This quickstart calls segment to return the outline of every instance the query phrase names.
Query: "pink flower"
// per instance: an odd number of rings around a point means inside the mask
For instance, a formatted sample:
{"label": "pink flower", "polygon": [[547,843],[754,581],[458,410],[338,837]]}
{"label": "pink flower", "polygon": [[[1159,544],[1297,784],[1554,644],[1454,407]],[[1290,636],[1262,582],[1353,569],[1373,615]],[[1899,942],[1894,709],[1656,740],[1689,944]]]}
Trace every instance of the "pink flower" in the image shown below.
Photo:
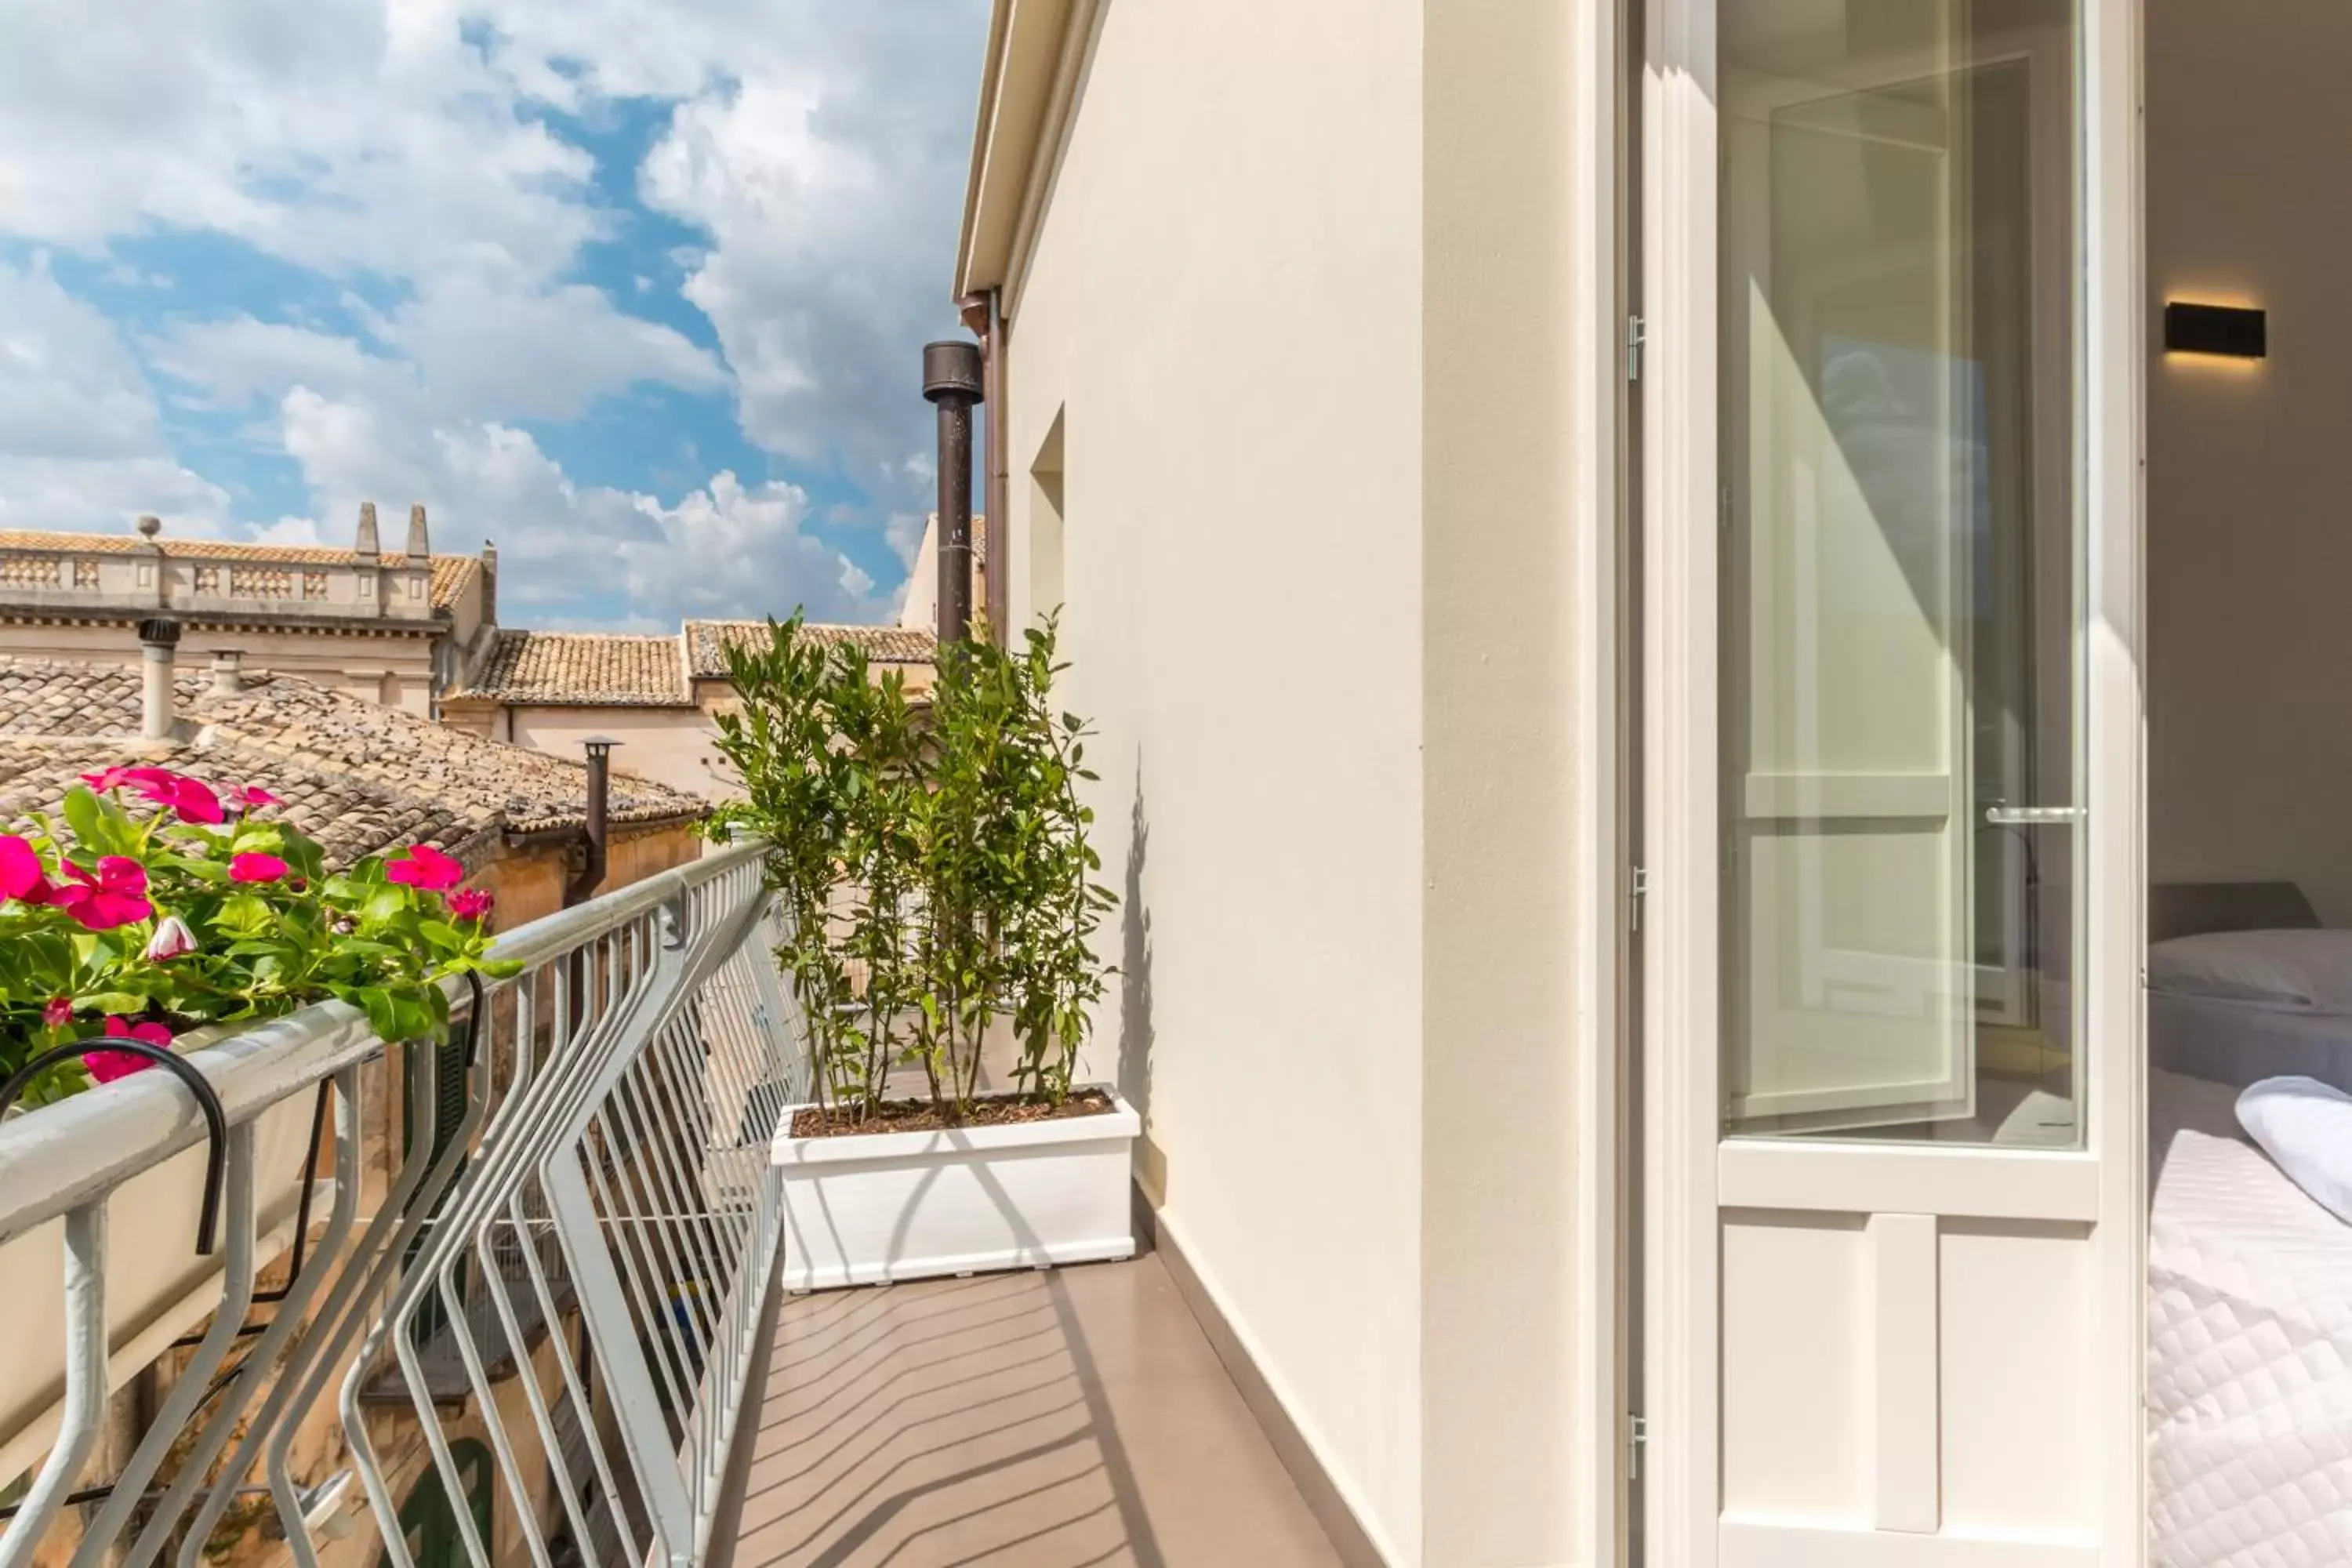
{"label": "pink flower", "polygon": [[242,852],[234,856],[230,863],[230,876],[236,882],[257,884],[275,883],[287,876],[289,868],[287,862],[277,857],[260,852]]}
{"label": "pink flower", "polygon": [[182,822],[217,826],[226,820],[226,812],[215,793],[205,784],[194,778],[174,775],[169,784],[141,786],[147,798],[172,808]]}
{"label": "pink flower", "polygon": [[427,845],[419,844],[410,847],[407,859],[385,861],[385,875],[389,881],[430,891],[437,891],[454,888],[464,877],[464,867],[457,860]]}
{"label": "pink flower", "polygon": [[262,787],[247,785],[238,791],[236,799],[245,809],[256,809],[282,804],[281,800]]}
{"label": "pink flower", "polygon": [[95,791],[100,793],[114,789],[126,783],[145,786],[168,783],[179,776],[166,770],[153,767],[115,765],[100,771],[81,775],[83,782]]}
{"label": "pink flower", "polygon": [[178,916],[167,916],[158,925],[144,951],[144,957],[151,962],[165,962],[196,951],[198,944],[190,928]]}
{"label": "pink flower", "polygon": [[50,892],[49,903],[66,910],[87,930],[104,931],[147,918],[154,911],[144,895],[147,883],[146,870],[137,860],[111,855],[100,859],[95,874],[69,861],[61,867],[68,880]]}
{"label": "pink flower", "polygon": [[216,794],[202,781],[162,768],[114,766],[81,777],[94,790],[102,792],[128,784],[152,802],[172,808],[182,821],[217,826],[226,818]]}
{"label": "pink flower", "polygon": [[73,1014],[73,1004],[69,997],[59,996],[51,998],[44,1008],[43,1020],[45,1026],[51,1028],[60,1028],[70,1023]]}
{"label": "pink flower", "polygon": [[27,840],[16,835],[0,836],[0,898],[12,899],[30,905],[47,902],[52,890],[38,854]]}
{"label": "pink flower", "polygon": [[460,920],[478,921],[487,916],[494,907],[495,898],[491,890],[481,889],[467,889],[450,893],[446,899],[446,907],[451,914]]}
{"label": "pink flower", "polygon": [[[81,1059],[94,1079],[102,1085],[152,1068],[155,1064],[144,1056],[121,1051],[99,1050],[84,1053]],[[150,1022],[134,1023],[121,1016],[109,1016],[104,1029],[105,1038],[131,1039],[168,1049],[173,1041],[171,1032],[163,1024]]]}

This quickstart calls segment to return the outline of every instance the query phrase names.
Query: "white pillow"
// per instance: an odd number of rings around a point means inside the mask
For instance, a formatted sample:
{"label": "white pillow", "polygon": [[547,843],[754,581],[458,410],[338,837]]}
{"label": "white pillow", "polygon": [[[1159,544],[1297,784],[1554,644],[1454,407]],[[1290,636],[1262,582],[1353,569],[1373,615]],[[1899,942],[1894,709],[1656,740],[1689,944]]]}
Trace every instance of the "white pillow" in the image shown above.
{"label": "white pillow", "polygon": [[2277,1008],[2330,1013],[2352,1013],[2352,930],[2294,930],[2206,933],[2152,944],[2147,953],[2147,981],[2152,992],[2255,1004]]}
{"label": "white pillow", "polygon": [[2237,1117],[2248,1134],[2305,1194],[2345,1221],[2352,1224],[2352,1095],[2305,1077],[2265,1079],[2249,1087],[2237,1100]]}

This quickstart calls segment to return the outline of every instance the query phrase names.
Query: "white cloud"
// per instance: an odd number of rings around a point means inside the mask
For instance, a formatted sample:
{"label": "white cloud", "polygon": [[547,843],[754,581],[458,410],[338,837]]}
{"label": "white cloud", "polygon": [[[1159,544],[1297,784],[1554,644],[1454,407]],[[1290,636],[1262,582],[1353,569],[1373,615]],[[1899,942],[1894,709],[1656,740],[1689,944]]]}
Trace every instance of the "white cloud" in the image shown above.
{"label": "white cloud", "polygon": [[691,391],[721,391],[730,384],[727,373],[715,358],[671,328],[622,313],[600,289],[576,284],[535,290],[468,274],[457,274],[395,311],[379,329],[386,342],[414,363],[436,406],[457,409],[479,417],[567,419],[577,417],[601,398],[639,383],[658,383]]}
{"label": "white cloud", "polygon": [[60,288],[43,259],[17,269],[0,262],[0,528],[117,530],[142,512],[161,513],[183,532],[219,533],[230,520],[230,497],[224,489],[183,468],[164,448],[153,395],[111,321]]}
{"label": "white cloud", "polygon": [[95,460],[0,455],[0,528],[100,531],[120,531],[140,514],[159,514],[171,532],[199,536],[231,535],[232,499],[225,489],[163,456]]}
{"label": "white cloud", "polygon": [[779,481],[747,487],[727,471],[673,503],[637,491],[577,485],[525,430],[495,424],[434,429],[418,437],[366,405],[298,390],[283,406],[286,448],[298,459],[326,521],[314,526],[331,542],[348,537],[360,500],[390,500],[394,517],[412,500],[428,505],[436,550],[477,550],[484,537],[496,537],[500,551],[502,619],[544,626],[583,618],[569,609],[586,600],[613,600],[621,607],[588,618],[600,625],[625,617],[674,625],[682,617],[781,615],[802,604],[820,620],[871,620],[887,605],[866,575],[833,546],[808,531],[810,500],[798,487]]}
{"label": "white cloud", "polygon": [[602,291],[580,284],[541,289],[463,275],[437,279],[429,291],[367,321],[372,333],[390,353],[379,353],[358,339],[243,316],[174,322],[148,345],[158,370],[205,391],[227,406],[242,406],[296,386],[334,396],[362,395],[415,422],[577,418],[603,400],[641,384],[662,384],[691,391],[719,391],[730,383],[717,359],[671,328],[622,313]]}
{"label": "white cloud", "polygon": [[508,82],[463,41],[457,10],[432,0],[205,0],[167,7],[18,3],[0,8],[0,232],[93,249],[114,237],[156,226],[226,233],[304,266],[415,277],[472,256],[499,255],[541,277],[561,269],[606,221],[586,195],[593,160],[528,115]]}
{"label": "white cloud", "polygon": [[[358,500],[428,502],[444,547],[495,532],[509,567],[502,604],[542,606],[551,625],[618,583],[632,618],[784,610],[799,600],[829,618],[881,613],[890,598],[809,526],[808,494],[787,482],[746,486],[726,471],[673,499],[574,484],[520,424],[570,420],[639,384],[733,395],[746,437],[803,470],[839,472],[871,493],[849,521],[877,528],[903,560],[929,501],[928,415],[915,390],[919,344],[955,327],[944,297],[986,9],[984,0],[203,0],[159,8],[18,0],[0,5],[0,240],[81,252],[160,311],[133,345],[38,264],[0,273],[0,522],[109,527],[141,510],[163,510],[175,530],[346,540]],[[347,331],[257,299],[251,310],[191,314],[184,280],[103,254],[123,238],[183,233],[225,235],[346,288]],[[268,411],[248,434],[298,466],[312,516],[240,520],[229,491],[172,459],[141,358],[175,389],[171,408]],[[635,270],[592,287],[587,247],[635,221],[605,195],[611,174],[634,175],[636,199],[698,232],[667,257],[716,331],[723,360],[669,326],[624,310],[676,285]],[[623,100],[667,105],[669,117],[641,169],[604,171],[554,111],[596,125]]]}
{"label": "white cloud", "polygon": [[0,453],[26,458],[110,458],[150,454],[160,447],[157,412],[152,392],[110,321],[58,287],[45,260],[37,259],[20,270],[0,264]]}
{"label": "white cloud", "polygon": [[641,172],[640,190],[649,204],[708,232],[713,242],[687,283],[686,295],[710,317],[739,380],[740,416],[747,436],[771,449],[806,462],[839,458],[850,473],[877,483],[887,504],[919,499],[907,460],[920,450],[926,426],[919,395],[919,345],[959,330],[947,296],[984,10],[972,0],[922,5],[874,5],[849,0],[798,0],[787,8],[803,26],[775,33],[814,46],[770,61],[738,83],[718,82],[680,105]]}

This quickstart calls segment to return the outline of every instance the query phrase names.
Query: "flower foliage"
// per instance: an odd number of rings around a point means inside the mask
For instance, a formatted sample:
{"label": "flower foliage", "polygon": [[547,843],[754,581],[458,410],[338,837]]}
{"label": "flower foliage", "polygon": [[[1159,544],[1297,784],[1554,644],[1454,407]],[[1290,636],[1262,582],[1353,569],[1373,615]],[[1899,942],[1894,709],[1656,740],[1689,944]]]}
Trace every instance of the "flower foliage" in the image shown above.
{"label": "flower foliage", "polygon": [[464,872],[451,858],[423,845],[329,875],[320,846],[276,814],[277,798],[252,785],[231,790],[162,768],[121,765],[85,775],[51,814],[36,814],[27,832],[0,834],[0,1076],[52,1047],[89,1038],[93,1049],[43,1071],[25,1098],[39,1104],[152,1066],[147,1058],[97,1044],[109,1038],[165,1047],[193,1028],[275,1016],[331,997],[358,1005],[385,1040],[446,1039],[449,1010],[439,980],[471,969],[495,977],[513,971],[487,959],[489,893],[451,890]]}
{"label": "flower foliage", "polygon": [[856,1115],[873,1113],[894,1068],[918,1068],[944,1115],[960,1118],[975,1098],[983,1041],[1001,1026],[1018,1042],[1013,1079],[1019,1092],[1055,1104],[1065,1099],[1108,974],[1093,940],[1113,896],[1095,881],[1101,862],[1087,840],[1095,816],[1078,792],[1096,776],[1084,766],[1084,721],[1052,706],[1056,628],[1049,619],[1008,650],[984,638],[943,647],[927,701],[911,698],[897,670],[875,676],[859,648],[803,641],[797,620],[772,626],[768,647],[729,650],[740,711],[719,715],[717,748],[742,780],[745,797],[714,814],[713,832],[751,831],[770,840],[769,879],[792,917],[792,933],[777,954],[809,1021],[824,1098]]}

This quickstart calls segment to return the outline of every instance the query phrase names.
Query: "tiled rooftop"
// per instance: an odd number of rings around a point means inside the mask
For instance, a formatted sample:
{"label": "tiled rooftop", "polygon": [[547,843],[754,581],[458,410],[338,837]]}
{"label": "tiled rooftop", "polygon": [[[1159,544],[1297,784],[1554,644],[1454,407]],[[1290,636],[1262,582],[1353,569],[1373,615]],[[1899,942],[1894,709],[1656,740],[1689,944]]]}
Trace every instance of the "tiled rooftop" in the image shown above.
{"label": "tiled rooftop", "polygon": [[479,679],[465,694],[515,703],[544,702],[626,706],[690,706],[691,700],[683,673],[679,638],[665,636],[506,630],[499,632],[497,646]]}
{"label": "tiled rooftop", "polygon": [[[126,554],[152,548],[168,556],[202,561],[308,566],[343,564],[353,559],[352,550],[324,546],[281,545],[160,535],[152,541],[135,534],[0,530],[0,551],[42,551],[78,555]],[[430,555],[431,568],[431,603],[436,610],[452,606],[481,564],[473,555]],[[404,565],[407,558],[396,552],[381,556],[381,564],[387,569]]]}
{"label": "tiled rooftop", "polygon": [[[574,828],[584,822],[585,767],[579,762],[489,740],[288,676],[259,673],[236,696],[212,696],[208,682],[182,678],[178,707],[187,738],[172,744],[160,763],[232,787],[254,783],[284,798],[291,818],[341,860],[419,838],[467,856],[485,848],[503,834]],[[139,671],[76,663],[0,659],[0,821],[51,805],[78,773],[127,757],[139,727]],[[614,770],[609,812],[616,824],[646,824],[692,819],[706,808],[700,798]]]}
{"label": "tiled rooftop", "polygon": [[[801,636],[824,645],[853,643],[862,647],[870,660],[878,663],[929,663],[934,657],[937,638],[929,631],[888,626],[803,625]],[[727,677],[726,647],[766,647],[770,638],[769,622],[753,620],[691,620],[684,625],[692,677],[698,679],[723,679]]]}
{"label": "tiled rooftop", "polygon": [[[338,867],[401,844],[424,841],[477,865],[497,840],[497,826],[455,804],[404,793],[383,784],[316,768],[250,747],[215,741],[210,744],[183,742],[161,751],[142,750],[129,760],[188,773],[226,787],[259,786],[280,799],[286,818],[322,845],[331,864]],[[121,743],[90,738],[57,740],[0,736],[0,823],[19,823],[34,811],[53,811],[61,796],[85,773],[127,759]]]}
{"label": "tiled rooftop", "polygon": [[[0,658],[0,737],[93,738],[138,736],[142,730],[142,671],[137,664],[105,665]],[[205,675],[183,672],[174,685],[182,705],[194,701],[209,683]]]}

